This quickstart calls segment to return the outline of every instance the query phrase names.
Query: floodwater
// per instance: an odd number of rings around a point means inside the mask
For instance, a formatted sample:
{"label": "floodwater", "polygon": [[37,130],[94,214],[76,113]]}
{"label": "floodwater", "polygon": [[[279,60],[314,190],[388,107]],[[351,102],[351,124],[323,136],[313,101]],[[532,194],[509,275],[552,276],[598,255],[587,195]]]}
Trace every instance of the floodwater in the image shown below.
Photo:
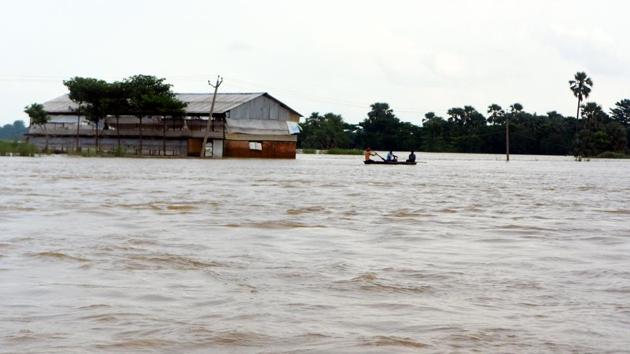
{"label": "floodwater", "polygon": [[512,156],[511,163],[492,155],[420,154],[418,166],[363,166],[361,158],[299,155],[297,160],[232,160],[89,158],[60,156],[0,159],[0,353],[175,353],[412,353],[476,352],[485,353],[630,352],[630,161],[598,160],[578,163],[569,157]]}

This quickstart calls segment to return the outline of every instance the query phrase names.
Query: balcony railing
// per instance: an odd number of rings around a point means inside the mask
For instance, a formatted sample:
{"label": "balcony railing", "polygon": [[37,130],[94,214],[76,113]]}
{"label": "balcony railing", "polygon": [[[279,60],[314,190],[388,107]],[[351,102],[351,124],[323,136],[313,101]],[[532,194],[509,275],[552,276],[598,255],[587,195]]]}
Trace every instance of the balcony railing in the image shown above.
{"label": "balcony railing", "polygon": [[[154,137],[159,138],[163,137],[170,138],[203,138],[206,129],[199,127],[195,127],[184,129],[175,129],[151,126],[143,128],[141,133],[139,127],[122,128],[118,130],[112,128],[105,130],[99,130],[99,137],[138,137],[142,134],[143,137]],[[76,126],[52,127],[43,128],[38,126],[33,126],[29,128],[29,135],[69,136],[77,136],[77,131]],[[223,126],[215,123],[214,130],[209,131],[209,138],[223,138]],[[96,130],[92,127],[80,127],[78,133],[81,136],[94,136]]]}

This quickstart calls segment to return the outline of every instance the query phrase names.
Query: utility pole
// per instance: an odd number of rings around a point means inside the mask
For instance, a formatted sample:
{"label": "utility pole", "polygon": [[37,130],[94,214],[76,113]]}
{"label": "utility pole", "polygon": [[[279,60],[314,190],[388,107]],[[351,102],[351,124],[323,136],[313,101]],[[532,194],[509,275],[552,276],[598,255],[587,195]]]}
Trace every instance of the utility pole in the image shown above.
{"label": "utility pole", "polygon": [[506,147],[506,161],[508,161],[510,160],[510,156],[509,151],[510,151],[509,140],[509,117],[506,116],[506,121],[505,125],[506,129],[505,131]]}
{"label": "utility pole", "polygon": [[206,147],[209,131],[211,124],[212,116],[214,112],[214,108],[218,89],[221,84],[222,84],[223,80],[222,76],[217,76],[216,84],[213,85],[209,80],[208,84],[214,88],[214,92],[208,119],[201,148],[200,158],[204,158],[205,156]]}

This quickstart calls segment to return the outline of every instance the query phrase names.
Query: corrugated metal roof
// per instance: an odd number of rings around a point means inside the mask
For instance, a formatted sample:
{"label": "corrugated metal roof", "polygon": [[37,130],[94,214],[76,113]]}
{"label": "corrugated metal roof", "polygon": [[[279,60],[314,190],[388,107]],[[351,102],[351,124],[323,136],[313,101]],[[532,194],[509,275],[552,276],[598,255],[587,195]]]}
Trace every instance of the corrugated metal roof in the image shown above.
{"label": "corrugated metal roof", "polygon": [[[280,103],[284,107],[292,112],[301,116],[300,114],[283,103],[263,91],[258,93],[218,93],[214,108],[214,112],[219,114],[224,113],[240,105],[250,101],[258,97],[265,95]],[[212,94],[208,93],[177,93],[176,97],[183,102],[187,104],[186,113],[193,115],[207,115],[209,112],[212,98]],[[77,104],[71,101],[67,94],[48,101],[44,103],[44,110],[50,113],[65,114],[73,113],[73,110],[77,108]]]}
{"label": "corrugated metal roof", "polygon": [[[240,105],[252,100],[265,94],[266,93],[219,93],[216,100],[214,110],[215,113],[224,113]],[[176,97],[183,102],[187,103],[186,112],[190,114],[209,114],[212,98],[212,94],[200,94],[190,93],[188,94],[176,94]]]}
{"label": "corrugated metal roof", "polygon": [[77,108],[77,104],[76,104],[70,100],[67,94],[45,102],[43,104],[44,110],[50,114],[61,113],[61,114],[68,113],[73,113],[73,110]]}

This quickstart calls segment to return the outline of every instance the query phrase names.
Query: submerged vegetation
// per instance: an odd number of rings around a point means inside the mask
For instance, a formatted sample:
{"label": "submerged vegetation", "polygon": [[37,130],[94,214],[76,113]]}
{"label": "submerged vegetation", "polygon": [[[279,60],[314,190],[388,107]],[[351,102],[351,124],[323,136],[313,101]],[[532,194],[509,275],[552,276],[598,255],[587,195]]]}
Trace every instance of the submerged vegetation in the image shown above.
{"label": "submerged vegetation", "polygon": [[305,148],[301,150],[302,155],[303,154],[319,154],[342,155],[361,155],[363,154],[363,150],[359,149],[354,149],[334,148],[326,150],[313,149],[309,148]]}
{"label": "submerged vegetation", "polygon": [[0,156],[34,156],[39,153],[38,149],[35,145],[23,142],[15,141],[6,141],[0,140]]}
{"label": "submerged vegetation", "polygon": [[506,153],[506,126],[508,124],[510,152],[518,154],[573,155],[577,158],[605,156],[610,157],[624,157],[630,150],[630,99],[620,100],[607,114],[599,104],[591,102],[583,103],[591,91],[594,82],[584,73],[579,72],[569,83],[570,90],[578,100],[578,118],[562,115],[554,110],[544,114],[530,113],[519,103],[512,104],[506,109],[497,104],[489,104],[485,114],[472,106],[454,107],[448,110],[445,118],[431,111],[425,115],[420,126],[401,121],[387,103],[374,103],[364,120],[357,124],[347,124],[340,115],[329,113],[322,115],[315,112],[301,124],[302,131],[298,140],[299,148],[329,150],[336,149],[362,149],[366,147],[382,150],[419,150],[433,152],[492,153]]}
{"label": "submerged vegetation", "polygon": [[327,154],[338,155],[361,155],[363,154],[363,150],[359,149],[348,149],[338,148],[335,148],[327,150]]}

